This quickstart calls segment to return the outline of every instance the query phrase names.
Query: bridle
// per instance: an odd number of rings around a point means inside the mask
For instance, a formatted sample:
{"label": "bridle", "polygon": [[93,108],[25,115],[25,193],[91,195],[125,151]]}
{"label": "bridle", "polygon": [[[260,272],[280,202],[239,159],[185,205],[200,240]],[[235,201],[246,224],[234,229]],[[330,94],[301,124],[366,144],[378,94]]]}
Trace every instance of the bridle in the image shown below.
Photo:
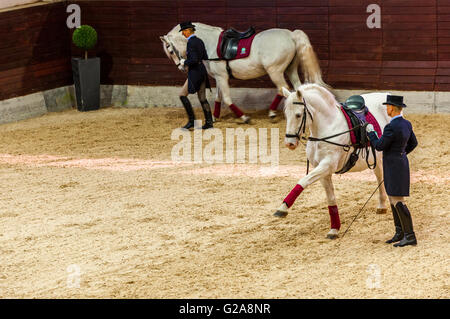
{"label": "bridle", "polygon": [[347,144],[342,144],[329,141],[329,139],[345,134],[358,129],[363,125],[359,124],[351,129],[334,135],[322,138],[310,137],[306,138],[302,136],[305,134],[306,128],[306,113],[310,116],[312,122],[313,118],[310,111],[307,106],[305,99],[303,97],[303,102],[294,102],[292,104],[303,105],[304,107],[302,118],[299,128],[296,134],[286,134],[285,137],[288,138],[296,138],[300,141],[302,140],[318,142],[324,142],[338,146],[344,147],[344,151],[348,152],[353,145]]}
{"label": "bridle", "polygon": [[[348,133],[361,128],[367,126],[369,123],[359,124],[348,130],[334,135],[322,138],[308,137],[309,138],[302,137],[306,130],[306,116],[308,113],[313,122],[313,118],[307,106],[304,97],[302,102],[294,102],[292,104],[303,105],[304,107],[302,118],[299,129],[296,134],[285,134],[286,138],[295,138],[301,141],[303,140],[315,142],[324,142],[338,146],[343,147],[345,152],[349,152],[352,147],[356,147],[351,155],[352,157],[356,151],[356,156],[358,156],[360,149],[357,148],[355,144],[342,144],[329,141],[329,139]],[[368,146],[366,146],[366,162],[369,168],[373,170],[376,166],[376,160],[375,161],[373,165],[368,162],[369,155],[368,157]],[[376,159],[375,148],[371,148],[374,159]],[[307,159],[307,175],[309,172],[309,159]],[[341,174],[342,169],[336,173]]]}
{"label": "bridle", "polygon": [[[180,58],[178,50],[174,47],[172,43],[166,43],[166,48],[171,55],[175,54],[175,55],[180,62],[181,60],[181,56]],[[177,67],[179,67],[181,63],[179,62],[176,64]]]}
{"label": "bridle", "polygon": [[[302,140],[302,135],[305,134],[306,128],[306,122],[307,118],[306,115],[307,113],[310,117],[313,122],[313,118],[308,108],[304,99],[303,98],[303,102],[294,102],[292,103],[298,105],[302,105],[304,106],[302,118],[299,129],[298,128],[297,133],[293,134],[286,134],[285,137],[288,138],[296,138],[300,141]],[[306,140],[304,137],[303,139]]]}

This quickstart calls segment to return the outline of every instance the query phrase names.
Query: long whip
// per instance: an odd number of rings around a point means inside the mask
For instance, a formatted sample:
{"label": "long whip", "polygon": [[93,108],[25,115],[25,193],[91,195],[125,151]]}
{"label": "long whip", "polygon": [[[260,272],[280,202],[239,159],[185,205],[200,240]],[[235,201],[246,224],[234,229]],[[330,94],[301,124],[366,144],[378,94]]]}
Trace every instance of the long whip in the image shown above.
{"label": "long whip", "polygon": [[353,219],[352,221],[345,231],[340,239],[343,239],[345,235],[352,225],[354,221],[358,218],[359,214],[362,212],[366,205],[370,200],[381,185],[384,181],[383,179],[381,182],[363,206],[357,214]]}

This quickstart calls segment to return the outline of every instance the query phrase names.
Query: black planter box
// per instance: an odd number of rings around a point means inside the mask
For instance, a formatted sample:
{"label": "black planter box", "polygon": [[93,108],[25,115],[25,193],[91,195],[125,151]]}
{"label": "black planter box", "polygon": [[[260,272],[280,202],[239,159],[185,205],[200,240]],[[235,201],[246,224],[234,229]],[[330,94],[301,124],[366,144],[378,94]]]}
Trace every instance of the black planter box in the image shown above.
{"label": "black planter box", "polygon": [[73,78],[75,87],[77,104],[77,109],[80,111],[85,111],[98,110],[100,107],[100,57],[86,59],[78,58],[72,58],[72,64]]}

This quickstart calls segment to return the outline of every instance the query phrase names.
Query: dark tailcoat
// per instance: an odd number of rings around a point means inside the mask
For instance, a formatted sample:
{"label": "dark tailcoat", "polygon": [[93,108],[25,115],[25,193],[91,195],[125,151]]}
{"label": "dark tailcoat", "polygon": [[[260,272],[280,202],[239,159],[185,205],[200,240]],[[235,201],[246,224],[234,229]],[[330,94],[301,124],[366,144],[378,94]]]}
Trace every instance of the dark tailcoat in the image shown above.
{"label": "dark tailcoat", "polygon": [[196,36],[192,36],[188,41],[187,46],[187,58],[183,64],[189,67],[188,74],[188,92],[191,94],[195,93],[199,90],[202,83],[206,80],[206,88],[210,88],[210,86],[207,72],[202,60],[209,59],[203,41]]}
{"label": "dark tailcoat", "polygon": [[411,123],[402,117],[397,117],[385,126],[382,137],[378,138],[375,132],[370,132],[368,136],[372,145],[379,151],[383,151],[383,162],[384,182],[387,194],[390,196],[409,196],[410,182],[410,175],[409,162],[406,155],[412,151],[418,144],[416,137],[412,129]]}

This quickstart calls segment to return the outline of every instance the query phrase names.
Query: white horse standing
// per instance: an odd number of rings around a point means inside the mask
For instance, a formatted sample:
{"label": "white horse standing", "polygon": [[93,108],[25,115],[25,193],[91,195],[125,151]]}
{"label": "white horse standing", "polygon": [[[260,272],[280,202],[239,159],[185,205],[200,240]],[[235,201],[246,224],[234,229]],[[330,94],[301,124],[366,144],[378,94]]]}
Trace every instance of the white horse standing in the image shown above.
{"label": "white horse standing", "polygon": [[[287,98],[285,103],[286,129],[286,146],[291,149],[295,149],[299,144],[298,132],[304,116],[306,119],[306,123],[310,131],[310,137],[321,138],[332,136],[349,130],[347,122],[334,96],[326,89],[317,85],[312,84],[300,86],[295,93],[283,89],[284,96]],[[338,171],[345,165],[352,150],[346,152],[343,147],[320,141],[308,141],[306,147],[307,157],[314,169],[301,179],[287,197],[274,216],[285,217],[289,208],[304,189],[314,182],[320,180],[326,192],[331,223],[331,228],[326,237],[331,238],[336,238],[340,227],[340,221],[332,180],[332,174]],[[378,122],[382,131],[389,120],[386,110],[382,103],[386,101],[387,93],[371,93],[362,95],[369,110]],[[378,213],[386,213],[387,209],[386,203],[387,197],[383,182],[382,156],[381,152],[376,152],[376,158],[377,164],[374,170],[378,183],[380,183],[379,194]],[[350,134],[346,133],[335,137],[328,140],[337,143],[351,145]],[[360,156],[356,164],[349,172],[355,172],[364,170],[368,168],[365,160]],[[372,153],[369,151],[369,162],[373,163],[374,159]]]}
{"label": "white horse standing", "polygon": [[[273,119],[276,115],[276,109],[282,98],[282,87],[289,87],[284,77],[285,72],[293,87],[299,87],[301,83],[298,73],[298,66],[301,65],[306,82],[326,85],[323,81],[318,60],[307,35],[301,30],[292,31],[285,29],[269,29],[255,35],[249,57],[228,61],[233,77],[242,80],[254,79],[268,74],[279,91],[272,104],[269,116]],[[220,109],[222,101],[229,106],[236,116],[248,123],[249,117],[244,115],[240,109],[234,105],[230,95],[229,78],[225,60],[220,61],[204,61],[207,71],[216,80],[217,88],[214,115],[217,119],[220,115]],[[187,41],[179,31],[179,26],[175,26],[170,32],[160,38],[164,45],[164,50],[168,57],[178,65],[181,58],[186,58]],[[219,58],[216,51],[222,28],[196,22],[196,35],[203,40],[209,59]]]}

